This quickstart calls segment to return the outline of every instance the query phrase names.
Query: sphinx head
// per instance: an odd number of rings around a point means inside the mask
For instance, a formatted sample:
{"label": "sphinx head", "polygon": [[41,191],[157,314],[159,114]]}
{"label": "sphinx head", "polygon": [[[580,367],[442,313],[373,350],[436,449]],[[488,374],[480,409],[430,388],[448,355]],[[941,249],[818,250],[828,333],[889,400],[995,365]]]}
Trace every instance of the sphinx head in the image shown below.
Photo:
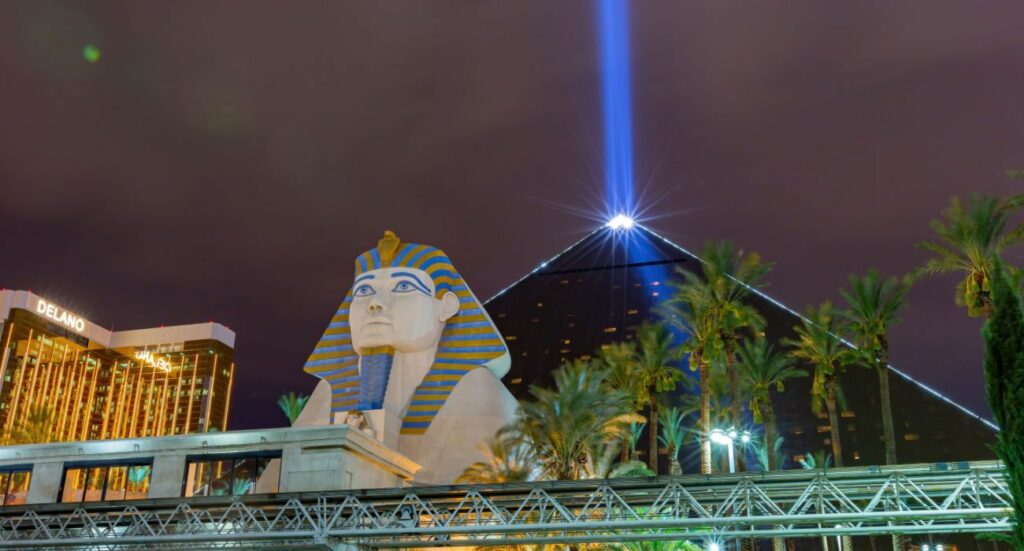
{"label": "sphinx head", "polygon": [[417,352],[431,348],[439,342],[447,321],[458,312],[460,304],[459,299],[454,293],[448,292],[438,295],[434,281],[426,271],[417,268],[397,267],[371,270],[356,277],[351,293],[352,297],[349,314],[352,342],[355,349],[359,352],[386,347],[405,353]]}
{"label": "sphinx head", "polygon": [[[401,242],[393,232],[386,232],[376,247],[357,257],[353,284],[305,365],[305,371],[331,382],[333,410],[343,412],[363,401],[360,390],[366,391],[368,368],[374,368],[381,357],[396,353],[414,353],[437,347],[433,365],[440,371],[433,375],[442,389],[455,382],[450,378],[477,367],[485,367],[501,378],[509,368],[509,352],[492,321],[443,251],[432,246]],[[359,357],[373,360],[360,366]]]}

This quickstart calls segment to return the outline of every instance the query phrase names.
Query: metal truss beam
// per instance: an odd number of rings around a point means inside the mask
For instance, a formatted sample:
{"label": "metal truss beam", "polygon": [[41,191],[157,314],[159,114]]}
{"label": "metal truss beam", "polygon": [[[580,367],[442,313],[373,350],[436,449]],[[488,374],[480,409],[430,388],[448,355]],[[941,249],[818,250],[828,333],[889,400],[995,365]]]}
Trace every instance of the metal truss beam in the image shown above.
{"label": "metal truss beam", "polygon": [[351,545],[386,548],[503,545],[671,540],[727,540],[739,538],[802,537],[844,535],[1002,532],[1010,529],[1010,498],[1002,467],[997,462],[981,462],[765,473],[744,473],[733,475],[668,477],[476,486],[455,486],[224,498],[186,498],[68,505],[62,504],[0,508],[0,548],[82,548],[119,550],[157,548],[325,548]]}

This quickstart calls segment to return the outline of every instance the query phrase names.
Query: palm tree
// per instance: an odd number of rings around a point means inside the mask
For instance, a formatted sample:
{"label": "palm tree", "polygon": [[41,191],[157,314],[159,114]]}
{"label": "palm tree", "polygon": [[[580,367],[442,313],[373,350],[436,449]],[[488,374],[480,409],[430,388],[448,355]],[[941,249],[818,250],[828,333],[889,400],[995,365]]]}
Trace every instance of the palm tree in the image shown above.
{"label": "palm tree", "polygon": [[675,345],[671,332],[665,324],[643,322],[636,331],[636,338],[638,345],[635,374],[639,385],[646,393],[645,401],[649,409],[649,425],[648,429],[650,454],[648,463],[651,470],[657,472],[658,468],[658,407],[659,397],[662,393],[674,391],[679,381],[691,382],[677,366],[683,355],[682,347]]}
{"label": "palm tree", "polygon": [[783,343],[791,348],[790,355],[811,364],[814,370],[814,380],[812,386],[812,409],[817,415],[827,410],[830,426],[831,445],[836,466],[843,467],[839,422],[839,407],[844,402],[839,378],[850,358],[849,349],[836,337],[838,326],[830,302],[824,302],[818,307],[809,308],[801,324],[793,328],[797,334],[797,339],[784,339]]}
{"label": "palm tree", "polygon": [[756,252],[744,253],[727,240],[716,243],[708,243],[703,251],[704,272],[713,293],[725,358],[732,404],[732,421],[735,427],[742,424],[742,399],[735,362],[735,349],[742,332],[746,330],[760,331],[764,325],[764,319],[754,307],[745,301],[752,288],[763,285],[765,276],[771,269],[771,265],[764,262]]}
{"label": "palm tree", "polygon": [[900,321],[897,315],[904,302],[910,286],[909,281],[891,277],[882,280],[877,271],[872,269],[864,277],[850,276],[850,290],[840,291],[849,308],[843,312],[847,332],[852,335],[856,346],[855,357],[858,362],[878,373],[885,447],[885,462],[896,465],[897,461],[888,368],[889,344],[887,334],[889,328]]}
{"label": "palm tree", "polygon": [[670,465],[670,475],[675,476],[682,475],[682,468],[678,456],[686,437],[687,433],[683,426],[685,419],[685,413],[678,408],[672,407],[661,411],[661,433],[659,437],[659,442],[667,448]]}
{"label": "palm tree", "polygon": [[764,423],[764,430],[767,470],[772,470],[776,468],[773,450],[778,434],[775,413],[771,395],[772,387],[779,393],[784,392],[784,383],[787,379],[807,376],[807,371],[793,367],[793,359],[775,351],[774,347],[762,337],[742,342],[738,349],[740,378],[743,388],[750,397],[749,406],[755,422]]}
{"label": "palm tree", "polygon": [[12,432],[7,443],[13,445],[20,444],[27,444],[46,443],[51,441],[53,425],[56,420],[52,408],[39,404],[35,404],[28,408],[28,413],[21,427]]}
{"label": "palm tree", "polygon": [[963,273],[964,279],[957,285],[956,304],[966,307],[971,317],[982,316],[990,318],[994,312],[990,287],[993,265],[993,256],[1001,254],[1005,249],[1024,242],[1024,224],[1009,228],[1011,216],[1024,207],[1024,194],[1001,198],[972,193],[965,208],[958,197],[953,198],[949,207],[943,211],[943,219],[932,221],[930,225],[938,240],[919,243],[919,247],[935,255],[913,273],[913,277],[954,272]]}
{"label": "palm tree", "polygon": [[518,417],[510,429],[512,436],[525,445],[531,446],[537,454],[542,477],[554,479],[580,479],[589,453],[602,443],[623,441],[629,423],[638,421],[638,416],[630,410],[631,402],[626,394],[607,385],[608,370],[598,362],[593,363],[578,359],[564,364],[554,372],[555,389],[531,386],[530,393],[533,399],[521,403]]}
{"label": "palm tree", "polygon": [[[701,474],[710,474],[712,460],[710,434],[711,429],[710,390],[711,361],[707,353],[711,345],[714,325],[711,313],[702,301],[693,301],[691,295],[694,291],[685,283],[670,280],[669,285],[673,288],[673,294],[663,305],[660,313],[668,322],[688,336],[682,347],[683,351],[689,354],[689,366],[691,370],[699,372],[700,400],[699,404],[701,460]],[[680,268],[679,273],[685,273]]]}
{"label": "palm tree", "polygon": [[277,404],[287,418],[290,425],[293,425],[308,401],[309,396],[303,395],[298,395],[294,392],[290,392],[281,396],[277,402]]}
{"label": "palm tree", "polygon": [[735,352],[738,340],[747,332],[761,330],[766,322],[757,310],[747,302],[747,298],[753,288],[761,285],[772,266],[762,261],[760,255],[739,250],[729,241],[708,241],[700,254],[703,261],[703,279],[693,272],[683,272],[689,288],[692,302],[703,302],[708,309],[713,320],[715,334],[713,352],[723,358],[729,385],[731,409],[731,424],[738,427],[743,424],[742,410],[743,398],[735,363]]}
{"label": "palm tree", "polygon": [[[636,375],[637,365],[636,343],[632,341],[623,341],[610,344],[601,348],[599,355],[600,362],[609,369],[608,384],[611,388],[624,392],[632,402],[631,409],[637,412],[641,411],[646,407],[649,396],[642,384],[642,380]],[[630,432],[624,441],[621,450],[621,461],[634,459],[639,436]],[[639,424],[641,430],[646,423]]]}
{"label": "palm tree", "polygon": [[485,443],[479,445],[487,460],[475,463],[466,468],[462,474],[454,480],[457,483],[497,484],[530,481],[537,471],[537,458],[533,449],[514,438],[507,430],[503,429]]}

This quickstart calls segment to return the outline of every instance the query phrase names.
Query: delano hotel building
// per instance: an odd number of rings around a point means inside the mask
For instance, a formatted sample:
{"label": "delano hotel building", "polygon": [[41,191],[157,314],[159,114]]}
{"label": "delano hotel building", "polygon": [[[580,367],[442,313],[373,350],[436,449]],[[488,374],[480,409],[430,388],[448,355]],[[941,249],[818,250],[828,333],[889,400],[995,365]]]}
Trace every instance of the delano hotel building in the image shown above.
{"label": "delano hotel building", "polygon": [[[0,443],[29,433],[30,439],[52,442],[128,438],[226,430],[234,373],[234,333],[219,323],[205,323],[114,332],[94,324],[77,313],[27,291],[0,290],[0,345]],[[48,416],[48,423],[37,422],[41,416]],[[46,434],[38,434],[40,426]]]}

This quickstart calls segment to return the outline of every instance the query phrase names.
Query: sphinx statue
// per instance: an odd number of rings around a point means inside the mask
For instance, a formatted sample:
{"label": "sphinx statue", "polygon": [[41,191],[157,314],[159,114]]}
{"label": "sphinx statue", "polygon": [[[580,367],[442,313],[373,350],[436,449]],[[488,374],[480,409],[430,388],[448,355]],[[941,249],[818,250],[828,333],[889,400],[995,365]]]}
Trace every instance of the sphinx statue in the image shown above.
{"label": "sphinx statue", "polygon": [[444,252],[432,246],[402,242],[389,230],[377,246],[356,258],[354,282],[304,366],[305,371],[322,379],[295,425],[302,426],[349,422],[362,416],[367,421],[364,431],[422,466],[414,481],[423,484],[450,484],[471,463],[485,459],[478,445],[514,419],[518,404],[501,381],[510,366],[508,349],[493,322]]}

